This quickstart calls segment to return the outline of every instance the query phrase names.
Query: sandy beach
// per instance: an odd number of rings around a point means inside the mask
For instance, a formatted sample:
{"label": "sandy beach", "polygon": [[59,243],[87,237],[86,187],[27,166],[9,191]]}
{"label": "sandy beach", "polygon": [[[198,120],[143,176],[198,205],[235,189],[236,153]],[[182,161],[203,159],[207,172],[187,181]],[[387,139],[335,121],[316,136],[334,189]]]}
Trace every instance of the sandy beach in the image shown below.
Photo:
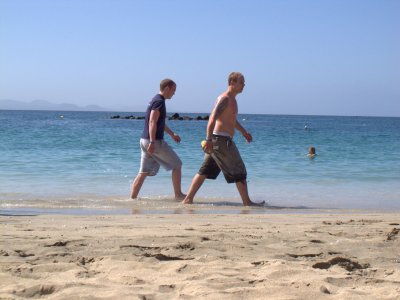
{"label": "sandy beach", "polygon": [[0,216],[0,299],[19,299],[30,298],[53,299],[393,299],[400,299],[400,213],[352,213],[348,212],[343,214],[332,213],[293,214],[289,213],[256,215],[236,214],[193,215],[187,214],[149,215],[92,215],[88,216],[54,215],[22,216]]}

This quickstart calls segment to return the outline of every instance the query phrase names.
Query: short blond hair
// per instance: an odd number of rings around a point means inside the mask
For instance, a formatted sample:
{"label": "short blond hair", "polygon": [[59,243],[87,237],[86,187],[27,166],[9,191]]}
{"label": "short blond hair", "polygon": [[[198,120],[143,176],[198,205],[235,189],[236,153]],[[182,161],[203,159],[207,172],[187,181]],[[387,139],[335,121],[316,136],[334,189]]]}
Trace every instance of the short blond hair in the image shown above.
{"label": "short blond hair", "polygon": [[236,83],[239,78],[244,78],[243,74],[239,72],[234,72],[230,73],[230,74],[228,78],[228,85],[231,85],[232,82],[235,82]]}

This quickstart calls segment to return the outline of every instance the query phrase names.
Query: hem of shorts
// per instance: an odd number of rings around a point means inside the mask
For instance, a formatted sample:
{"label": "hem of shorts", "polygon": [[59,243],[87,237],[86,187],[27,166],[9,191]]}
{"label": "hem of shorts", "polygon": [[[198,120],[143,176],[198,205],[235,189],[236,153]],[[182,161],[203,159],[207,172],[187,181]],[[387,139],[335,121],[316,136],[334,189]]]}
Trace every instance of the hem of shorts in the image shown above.
{"label": "hem of shorts", "polygon": [[140,171],[137,173],[142,174],[147,174],[147,176],[155,176],[158,174],[156,172],[146,171]]}
{"label": "hem of shorts", "polygon": [[206,178],[206,179],[215,180],[218,178],[218,174],[217,176],[212,176],[198,172],[197,174],[203,176],[207,177]]}
{"label": "hem of shorts", "polygon": [[229,183],[234,183],[241,182],[247,180],[247,177],[243,177],[239,178],[236,178],[228,180],[227,181],[226,179],[227,183],[231,184]]}

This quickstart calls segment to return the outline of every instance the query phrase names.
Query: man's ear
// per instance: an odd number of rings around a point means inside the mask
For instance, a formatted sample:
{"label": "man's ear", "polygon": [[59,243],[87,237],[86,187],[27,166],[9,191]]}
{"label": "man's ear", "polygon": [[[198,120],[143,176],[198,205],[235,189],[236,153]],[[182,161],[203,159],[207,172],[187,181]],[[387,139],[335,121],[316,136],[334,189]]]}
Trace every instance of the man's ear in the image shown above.
{"label": "man's ear", "polygon": [[166,86],[161,92],[164,94],[168,92],[169,92],[170,87],[168,86]]}

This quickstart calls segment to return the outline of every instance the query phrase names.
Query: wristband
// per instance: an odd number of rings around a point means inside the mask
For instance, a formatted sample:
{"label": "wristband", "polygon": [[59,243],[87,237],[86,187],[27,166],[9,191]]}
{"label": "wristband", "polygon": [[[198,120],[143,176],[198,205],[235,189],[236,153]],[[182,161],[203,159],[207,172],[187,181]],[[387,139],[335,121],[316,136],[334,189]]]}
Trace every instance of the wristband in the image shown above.
{"label": "wristband", "polygon": [[153,144],[155,143],[155,141],[151,141],[148,143]]}

